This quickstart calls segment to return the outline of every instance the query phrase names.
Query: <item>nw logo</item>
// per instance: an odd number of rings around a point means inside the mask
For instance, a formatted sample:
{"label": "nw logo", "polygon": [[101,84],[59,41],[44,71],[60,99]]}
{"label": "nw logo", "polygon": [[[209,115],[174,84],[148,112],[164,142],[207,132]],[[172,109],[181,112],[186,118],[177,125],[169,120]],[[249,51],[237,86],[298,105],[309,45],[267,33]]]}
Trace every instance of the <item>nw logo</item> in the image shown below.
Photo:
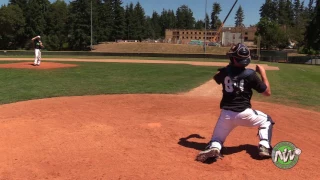
{"label": "nw logo", "polygon": [[272,159],[274,164],[278,167],[282,169],[289,169],[296,165],[298,161],[299,157],[300,153],[301,155],[301,150],[295,146],[295,145],[289,142],[280,142],[273,148],[272,155]]}

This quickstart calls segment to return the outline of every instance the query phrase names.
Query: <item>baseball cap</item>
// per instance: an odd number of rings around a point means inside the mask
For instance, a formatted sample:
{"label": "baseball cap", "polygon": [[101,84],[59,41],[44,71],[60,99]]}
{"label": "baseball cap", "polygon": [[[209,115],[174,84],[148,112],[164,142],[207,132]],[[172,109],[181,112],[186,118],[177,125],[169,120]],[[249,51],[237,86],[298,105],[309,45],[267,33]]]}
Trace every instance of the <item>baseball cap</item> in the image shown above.
{"label": "baseball cap", "polygon": [[40,38],[42,38],[38,35],[37,37]]}

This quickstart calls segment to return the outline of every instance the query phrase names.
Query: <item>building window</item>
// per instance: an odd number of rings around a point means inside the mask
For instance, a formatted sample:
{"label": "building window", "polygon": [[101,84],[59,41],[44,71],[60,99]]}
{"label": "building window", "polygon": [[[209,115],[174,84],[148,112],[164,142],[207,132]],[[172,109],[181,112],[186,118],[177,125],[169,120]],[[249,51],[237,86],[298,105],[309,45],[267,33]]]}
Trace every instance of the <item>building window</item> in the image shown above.
{"label": "building window", "polygon": [[188,32],[185,33],[188,34]]}
{"label": "building window", "polygon": [[197,37],[194,38],[197,39]]}
{"label": "building window", "polygon": [[248,35],[248,32],[245,32],[245,35]]}
{"label": "building window", "polygon": [[185,39],[184,35],[182,38],[183,39]]}
{"label": "building window", "polygon": [[197,34],[197,32],[194,33]]}
{"label": "building window", "polygon": [[193,32],[190,33],[193,34]]}
{"label": "building window", "polygon": [[184,34],[184,32],[181,33]]}
{"label": "building window", "polygon": [[190,39],[193,39],[192,35]]}
{"label": "building window", "polygon": [[188,39],[188,36],[185,38]]}
{"label": "building window", "polygon": [[198,33],[201,35],[201,32]]}
{"label": "building window", "polygon": [[244,37],[244,40],[247,41],[248,39],[248,37]]}

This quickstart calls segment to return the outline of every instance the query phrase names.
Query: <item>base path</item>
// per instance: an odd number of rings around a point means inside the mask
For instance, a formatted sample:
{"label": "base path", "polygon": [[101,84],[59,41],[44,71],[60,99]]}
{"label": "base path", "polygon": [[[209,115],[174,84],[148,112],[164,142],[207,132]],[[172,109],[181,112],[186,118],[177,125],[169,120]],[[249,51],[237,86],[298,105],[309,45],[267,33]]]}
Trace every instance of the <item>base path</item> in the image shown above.
{"label": "base path", "polygon": [[233,131],[225,142],[224,158],[218,160],[209,164],[203,164],[194,160],[199,151],[204,149],[211,136],[212,131],[219,115],[219,100],[214,97],[196,97],[181,95],[102,95],[100,96],[65,97],[35,100],[3,105],[0,106],[0,179],[21,179],[28,180],[57,179],[61,180],[74,179],[80,180],[99,179],[206,179],[314,179],[320,176],[318,169],[320,161],[317,151],[319,145],[320,113],[311,111],[274,104],[253,102],[253,106],[270,114],[276,122],[274,127],[273,144],[283,141],[293,142],[302,152],[297,165],[289,170],[282,170],[276,167],[270,159],[262,160],[258,157],[257,145],[258,141],[257,128],[238,128]]}
{"label": "base path", "polygon": [[[127,59],[86,59],[66,58],[42,58],[42,61],[65,61],[84,62],[109,62],[128,63],[143,63],[162,64],[185,64],[201,66],[225,66],[229,64],[225,62],[206,62],[188,61],[184,61],[164,60],[147,60]],[[24,61],[28,60],[33,62],[34,58],[0,58],[0,60],[5,61],[9,61],[7,60],[14,61]],[[260,64],[265,67],[266,70],[279,70],[279,68],[278,67],[270,66],[266,65],[268,64]],[[248,67],[249,68],[255,69],[255,64],[250,63]]]}

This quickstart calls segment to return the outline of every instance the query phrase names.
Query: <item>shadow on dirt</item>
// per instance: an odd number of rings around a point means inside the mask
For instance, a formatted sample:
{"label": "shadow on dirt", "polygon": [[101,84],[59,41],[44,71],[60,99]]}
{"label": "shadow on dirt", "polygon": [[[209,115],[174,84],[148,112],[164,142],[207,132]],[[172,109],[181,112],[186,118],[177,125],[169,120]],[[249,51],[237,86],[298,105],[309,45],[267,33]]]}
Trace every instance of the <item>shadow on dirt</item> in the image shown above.
{"label": "shadow on dirt", "polygon": [[[261,158],[258,153],[258,149],[257,146],[248,144],[244,144],[244,145],[235,146],[227,147],[223,147],[221,152],[222,158],[225,156],[238,153],[242,151],[246,151],[246,153],[250,155],[251,158],[257,160],[263,160],[267,158]],[[206,139],[198,134],[192,134],[188,136],[180,139],[178,143],[180,145],[188,148],[192,148],[197,150],[200,151],[204,150],[208,144],[209,143],[201,143],[193,141],[191,141],[189,140],[193,138],[200,139]],[[212,164],[211,163],[218,161],[215,159],[210,159],[210,161],[204,163]]]}

